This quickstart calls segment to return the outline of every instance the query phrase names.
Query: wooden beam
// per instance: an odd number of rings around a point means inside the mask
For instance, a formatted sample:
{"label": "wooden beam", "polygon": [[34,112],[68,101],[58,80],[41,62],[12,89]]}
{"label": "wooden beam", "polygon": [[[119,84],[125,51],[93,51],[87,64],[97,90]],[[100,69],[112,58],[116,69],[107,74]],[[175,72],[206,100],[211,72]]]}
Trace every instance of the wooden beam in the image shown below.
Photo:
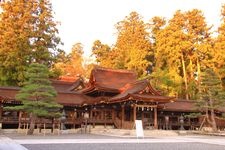
{"label": "wooden beam", "polygon": [[0,104],[0,121],[2,119],[3,109],[3,104]]}
{"label": "wooden beam", "polygon": [[157,107],[155,107],[154,110],[154,128],[157,129],[158,129],[158,125],[157,116]]}
{"label": "wooden beam", "polygon": [[158,106],[156,105],[148,105],[144,104],[146,105],[136,105],[137,108],[141,108],[145,107],[150,108],[156,108]]}

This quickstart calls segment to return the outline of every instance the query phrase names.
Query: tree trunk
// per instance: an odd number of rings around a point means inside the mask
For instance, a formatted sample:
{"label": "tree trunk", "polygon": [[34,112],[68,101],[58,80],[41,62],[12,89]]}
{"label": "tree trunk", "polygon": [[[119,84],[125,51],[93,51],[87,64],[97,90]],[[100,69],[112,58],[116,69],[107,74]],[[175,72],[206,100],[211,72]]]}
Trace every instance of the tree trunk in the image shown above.
{"label": "tree trunk", "polygon": [[210,97],[209,103],[210,101],[210,105],[211,119],[211,123],[213,131],[216,132],[217,131],[217,127],[215,119],[215,114],[214,110],[212,106],[213,106],[213,101]]}
{"label": "tree trunk", "polygon": [[184,79],[185,85],[185,94],[186,100],[189,100],[188,91],[187,77],[186,73],[186,69],[184,60],[183,53],[181,56],[182,66]]}
{"label": "tree trunk", "polygon": [[200,79],[201,75],[200,77],[201,73],[201,71],[199,59],[197,57],[197,68],[198,82],[198,86],[200,86],[200,82],[201,78]]}
{"label": "tree trunk", "polygon": [[213,131],[216,132],[217,130],[217,126],[215,118],[215,114],[214,109],[209,110],[211,111],[211,114],[212,126]]}
{"label": "tree trunk", "polygon": [[[212,106],[213,103],[211,99],[212,98],[210,98],[208,106],[210,106],[210,109],[208,109],[208,107],[207,106],[206,112],[206,116],[207,122],[211,125],[213,132],[216,132],[217,131],[217,127],[215,119],[215,113],[213,107],[212,109],[213,104]],[[209,115],[208,111],[209,111],[210,111],[211,114],[209,118]]]}
{"label": "tree trunk", "polygon": [[35,127],[36,116],[35,115],[31,113],[30,116],[30,124],[29,129],[27,133],[28,135],[32,135],[34,131]]}
{"label": "tree trunk", "polygon": [[194,75],[193,66],[192,59],[190,57],[190,76],[192,81],[194,79]]}
{"label": "tree trunk", "polygon": [[211,125],[212,124],[210,119],[209,118],[209,112],[208,114],[209,110],[208,107],[209,107],[207,102],[207,106],[205,110],[206,114],[206,118],[207,122]]}

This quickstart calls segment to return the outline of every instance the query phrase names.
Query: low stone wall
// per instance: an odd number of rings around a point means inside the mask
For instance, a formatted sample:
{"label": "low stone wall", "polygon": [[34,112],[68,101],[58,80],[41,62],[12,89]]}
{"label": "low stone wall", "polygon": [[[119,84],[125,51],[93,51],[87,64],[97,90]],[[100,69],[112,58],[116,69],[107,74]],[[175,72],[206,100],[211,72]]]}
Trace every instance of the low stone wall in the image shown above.
{"label": "low stone wall", "polygon": [[[91,132],[93,134],[112,135],[110,136],[129,136],[136,137],[136,130],[132,130],[118,129],[92,129]],[[144,135],[145,137],[156,136],[177,136],[179,135],[178,132],[170,130],[144,130]]]}

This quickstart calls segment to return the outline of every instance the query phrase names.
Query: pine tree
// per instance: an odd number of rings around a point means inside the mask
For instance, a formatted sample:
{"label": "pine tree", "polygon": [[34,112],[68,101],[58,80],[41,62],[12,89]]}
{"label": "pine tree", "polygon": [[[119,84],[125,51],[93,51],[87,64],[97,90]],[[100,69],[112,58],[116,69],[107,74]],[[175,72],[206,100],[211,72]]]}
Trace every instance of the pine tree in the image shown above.
{"label": "pine tree", "polygon": [[28,133],[29,134],[33,134],[36,119],[40,117],[47,118],[49,118],[60,117],[61,113],[59,112],[62,107],[62,106],[58,104],[55,100],[57,94],[53,87],[52,87],[50,82],[48,79],[49,73],[48,69],[45,65],[34,63],[30,65],[28,70],[26,74],[27,81],[16,96],[16,99],[21,101],[23,105],[19,106],[16,106],[10,109],[21,110],[27,112],[30,116],[30,127]]}
{"label": "pine tree", "polygon": [[[222,87],[221,81],[220,79],[211,68],[207,68],[202,72],[201,77],[201,83],[199,89],[199,98],[197,101],[197,105],[199,109],[204,110],[202,111],[206,113],[206,119],[208,123],[212,126],[213,131],[216,131],[217,129],[215,118],[216,117],[215,112],[217,109],[225,106],[225,92],[223,88]],[[209,113],[210,111],[210,115]]]}

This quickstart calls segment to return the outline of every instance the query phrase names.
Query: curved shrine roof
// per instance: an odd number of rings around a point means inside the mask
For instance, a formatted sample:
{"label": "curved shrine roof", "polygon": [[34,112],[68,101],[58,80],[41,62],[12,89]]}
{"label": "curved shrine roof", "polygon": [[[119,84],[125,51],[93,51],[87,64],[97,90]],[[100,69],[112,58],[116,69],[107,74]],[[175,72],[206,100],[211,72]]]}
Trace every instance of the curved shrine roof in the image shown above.
{"label": "curved shrine roof", "polygon": [[94,90],[98,90],[115,92],[119,92],[120,89],[124,87],[127,83],[131,83],[136,81],[137,79],[137,77],[135,73],[131,71],[125,70],[111,69],[99,67],[95,67],[92,71],[90,77],[89,82],[87,87],[80,91],[80,93],[86,93],[90,92]]}

